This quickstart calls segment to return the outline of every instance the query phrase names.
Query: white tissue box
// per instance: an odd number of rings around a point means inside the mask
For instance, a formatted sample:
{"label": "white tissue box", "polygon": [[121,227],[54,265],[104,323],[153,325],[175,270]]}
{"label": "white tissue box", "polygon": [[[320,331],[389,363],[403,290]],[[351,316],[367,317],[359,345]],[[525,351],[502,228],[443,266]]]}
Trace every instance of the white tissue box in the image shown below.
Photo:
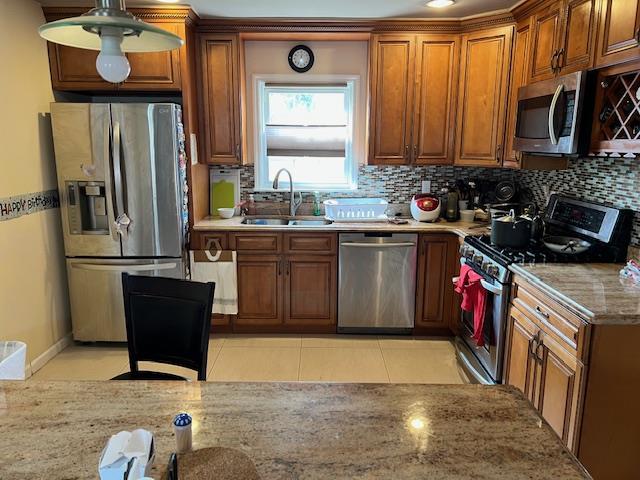
{"label": "white tissue box", "polygon": [[101,455],[99,466],[100,480],[137,480],[147,476],[153,463],[154,453],[153,433],[143,429],[137,429],[132,432],[122,431],[111,437]]}

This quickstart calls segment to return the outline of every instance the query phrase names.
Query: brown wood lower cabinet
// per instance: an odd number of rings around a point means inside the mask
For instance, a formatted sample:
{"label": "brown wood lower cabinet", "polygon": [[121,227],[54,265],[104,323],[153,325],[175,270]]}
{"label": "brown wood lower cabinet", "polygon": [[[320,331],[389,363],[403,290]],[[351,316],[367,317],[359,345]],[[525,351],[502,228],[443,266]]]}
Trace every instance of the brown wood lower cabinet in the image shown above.
{"label": "brown wood lower cabinet", "polygon": [[577,418],[577,404],[579,389],[583,367],[574,354],[564,349],[562,345],[545,333],[547,331],[513,305],[510,312],[508,341],[509,347],[505,372],[505,383],[515,386],[524,393],[567,446],[572,449],[576,440],[572,434],[575,430]]}
{"label": "brown wood lower cabinet", "polygon": [[640,415],[637,407],[640,403],[640,358],[636,352],[640,341],[640,325],[610,325],[590,324],[569,312],[561,305],[521,277],[516,275],[507,331],[504,383],[514,386],[523,392],[546,421],[596,480],[621,479],[636,479],[640,470],[640,457],[636,454],[640,443]]}
{"label": "brown wood lower cabinet", "polygon": [[238,291],[238,313],[236,321],[236,325],[261,325],[272,326],[282,324],[283,316],[283,294],[282,263],[280,255],[238,255],[237,265]]}
{"label": "brown wood lower cabinet", "polygon": [[[239,310],[233,326],[235,331],[314,332],[335,332],[337,304],[337,257],[335,252],[336,234],[259,234],[231,234],[231,245],[241,246],[238,252],[238,296]],[[282,254],[282,243],[287,246],[286,251],[291,252],[301,248],[306,252]],[[260,254],[267,248],[273,248],[277,254],[268,255]],[[257,250],[249,248],[254,243]]]}
{"label": "brown wood lower cabinet", "polygon": [[454,303],[458,301],[455,294],[452,279],[457,273],[459,266],[458,248],[459,244],[457,236],[452,234],[426,234],[419,237],[418,263],[415,328],[417,334],[431,334],[446,333],[450,330],[455,330],[455,325],[459,319],[457,314],[459,310]]}
{"label": "brown wood lower cabinet", "polygon": [[285,315],[285,324],[299,327],[303,329],[308,326],[315,325],[332,327],[336,326],[337,287],[336,256],[306,255],[295,255],[285,258],[285,296],[286,300]]}

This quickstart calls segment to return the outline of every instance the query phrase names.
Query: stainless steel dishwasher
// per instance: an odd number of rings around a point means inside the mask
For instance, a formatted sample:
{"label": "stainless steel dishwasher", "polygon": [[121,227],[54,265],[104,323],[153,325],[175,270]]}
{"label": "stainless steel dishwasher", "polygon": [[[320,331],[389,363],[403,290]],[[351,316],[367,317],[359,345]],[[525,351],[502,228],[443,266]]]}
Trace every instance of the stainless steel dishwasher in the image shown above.
{"label": "stainless steel dishwasher", "polygon": [[339,239],[339,286],[338,309],[338,331],[345,332],[409,333],[414,325],[416,280],[417,234],[362,233],[360,234],[340,234]]}

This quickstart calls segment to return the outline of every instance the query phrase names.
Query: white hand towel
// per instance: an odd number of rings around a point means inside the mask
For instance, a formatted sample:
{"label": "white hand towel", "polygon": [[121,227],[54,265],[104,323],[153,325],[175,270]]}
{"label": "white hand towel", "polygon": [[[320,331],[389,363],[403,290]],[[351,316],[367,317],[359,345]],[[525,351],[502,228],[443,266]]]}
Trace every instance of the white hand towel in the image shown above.
{"label": "white hand towel", "polygon": [[195,251],[190,251],[191,273],[192,280],[203,282],[215,282],[214,300],[212,313],[227,314],[238,314],[237,276],[237,264],[235,251],[225,252],[220,251],[216,252],[204,251],[204,255],[198,254],[196,259]]}

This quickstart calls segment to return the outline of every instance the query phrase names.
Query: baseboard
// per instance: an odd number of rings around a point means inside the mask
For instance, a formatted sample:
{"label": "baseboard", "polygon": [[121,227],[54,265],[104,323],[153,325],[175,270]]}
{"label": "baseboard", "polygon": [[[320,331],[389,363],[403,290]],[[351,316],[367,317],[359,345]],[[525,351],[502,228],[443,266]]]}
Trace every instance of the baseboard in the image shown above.
{"label": "baseboard", "polygon": [[28,378],[34,374],[59,353],[72,343],[72,334],[70,332],[62,338],[39,356],[26,365],[25,372],[25,378]]}

